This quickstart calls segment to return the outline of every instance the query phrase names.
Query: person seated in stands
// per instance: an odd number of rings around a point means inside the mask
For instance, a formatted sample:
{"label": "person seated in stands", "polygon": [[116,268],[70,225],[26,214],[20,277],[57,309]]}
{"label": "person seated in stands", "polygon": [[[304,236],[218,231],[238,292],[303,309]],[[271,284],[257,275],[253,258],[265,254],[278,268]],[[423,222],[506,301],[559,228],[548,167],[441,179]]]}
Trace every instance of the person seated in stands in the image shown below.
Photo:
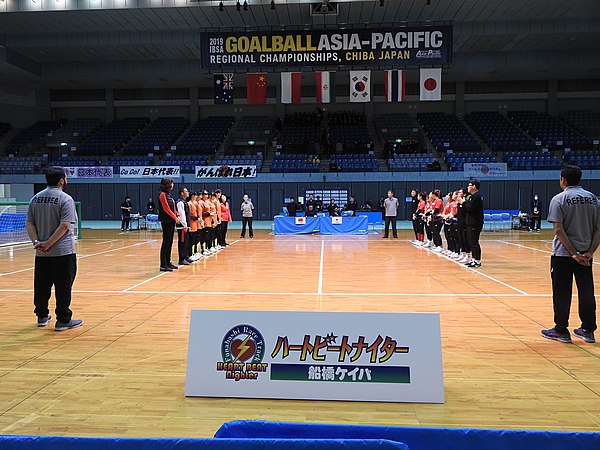
{"label": "person seated in stands", "polygon": [[315,209],[314,204],[311,204],[307,206],[306,215],[308,217],[313,217],[315,216],[317,212]]}
{"label": "person seated in stands", "polygon": [[331,216],[335,215],[333,214],[336,208],[338,209],[338,216],[339,214],[339,208],[334,199],[330,199],[330,202],[327,207],[327,211],[328,211],[330,216]]}
{"label": "person seated in stands", "polygon": [[289,217],[296,217],[298,210],[298,205],[295,201],[295,197],[291,197],[287,207]]}
{"label": "person seated in stands", "polygon": [[441,164],[436,160],[429,164],[429,171],[432,171],[437,172],[441,171]]}
{"label": "person seated in stands", "polygon": [[373,207],[373,203],[371,199],[368,199],[363,206],[362,205],[361,211],[365,212],[369,212],[372,211]]}
{"label": "person seated in stands", "polygon": [[349,200],[344,206],[343,210],[346,211],[352,211],[352,216],[355,216],[358,209],[358,205],[354,196],[350,196]]}
{"label": "person seated in stands", "polygon": [[305,207],[306,207],[308,211],[309,206],[310,207],[311,205],[316,212],[316,202],[313,194],[309,194],[309,196],[305,203]]}
{"label": "person seated in stands", "polygon": [[340,216],[341,216],[341,212],[338,206],[336,205],[331,214],[330,212],[330,216],[335,216],[333,217]]}
{"label": "person seated in stands", "polygon": [[320,197],[321,196],[317,196],[315,202],[315,209],[318,213],[319,212],[323,210],[323,202]]}
{"label": "person seated in stands", "polygon": [[341,171],[341,169],[339,165],[335,163],[331,162],[329,166],[329,171],[332,172],[337,172]]}

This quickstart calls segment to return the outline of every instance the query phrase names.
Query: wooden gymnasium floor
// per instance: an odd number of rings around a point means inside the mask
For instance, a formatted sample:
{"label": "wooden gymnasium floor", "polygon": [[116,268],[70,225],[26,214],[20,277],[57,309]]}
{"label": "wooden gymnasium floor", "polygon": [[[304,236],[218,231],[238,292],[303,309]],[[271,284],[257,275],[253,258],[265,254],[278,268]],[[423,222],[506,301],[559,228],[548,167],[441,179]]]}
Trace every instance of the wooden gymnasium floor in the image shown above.
{"label": "wooden gymnasium floor", "polygon": [[[520,232],[485,233],[483,269],[474,271],[408,243],[409,231],[402,229],[399,240],[383,240],[378,236],[293,236],[274,237],[261,229],[254,239],[235,241],[236,231],[229,233],[233,245],[209,259],[171,273],[158,273],[159,233],[146,232],[86,231],[86,238],[78,243],[80,258],[73,305],[75,317],[85,320],[82,328],[61,333],[35,327],[32,311],[32,252],[28,246],[0,248],[0,434],[14,434],[154,437],[165,436],[210,437],[223,422],[238,419],[251,419],[441,427],[466,427],[600,431],[600,344],[591,345],[579,340],[567,345],[541,338],[539,330],[552,325],[549,273],[550,229],[539,235]],[[183,394],[185,374],[189,317],[191,308],[274,310],[372,311],[440,311],[441,319],[446,404],[439,405],[185,398]],[[574,302],[572,325],[579,326]],[[595,263],[596,287],[600,278],[599,265]]]}

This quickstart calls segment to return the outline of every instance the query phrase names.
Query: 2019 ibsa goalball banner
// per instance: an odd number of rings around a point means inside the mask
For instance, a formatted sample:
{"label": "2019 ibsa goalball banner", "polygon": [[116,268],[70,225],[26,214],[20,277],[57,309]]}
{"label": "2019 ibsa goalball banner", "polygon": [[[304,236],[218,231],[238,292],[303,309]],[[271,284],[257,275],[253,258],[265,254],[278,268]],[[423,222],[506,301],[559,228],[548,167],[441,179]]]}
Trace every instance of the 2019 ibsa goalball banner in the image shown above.
{"label": "2019 ibsa goalball banner", "polygon": [[246,68],[273,66],[312,66],[316,67],[348,65],[383,65],[390,66],[423,65],[427,66],[449,64],[452,58],[452,25],[433,25],[431,26],[414,26],[374,29],[273,31],[223,32],[209,32],[201,34],[202,66],[209,69]]}
{"label": "2019 ibsa goalball banner", "polygon": [[193,310],[191,316],[185,396],[325,400],[444,403],[444,396],[439,313],[370,313],[324,312],[223,311]]}

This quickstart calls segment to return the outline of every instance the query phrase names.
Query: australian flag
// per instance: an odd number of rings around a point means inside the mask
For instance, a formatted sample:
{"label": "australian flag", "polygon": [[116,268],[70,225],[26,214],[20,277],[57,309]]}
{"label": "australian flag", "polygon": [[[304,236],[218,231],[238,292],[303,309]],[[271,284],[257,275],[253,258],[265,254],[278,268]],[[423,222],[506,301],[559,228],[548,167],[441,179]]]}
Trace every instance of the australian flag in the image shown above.
{"label": "australian flag", "polygon": [[234,87],[233,80],[234,73],[221,73],[213,75],[214,85],[214,104],[233,104],[233,91]]}

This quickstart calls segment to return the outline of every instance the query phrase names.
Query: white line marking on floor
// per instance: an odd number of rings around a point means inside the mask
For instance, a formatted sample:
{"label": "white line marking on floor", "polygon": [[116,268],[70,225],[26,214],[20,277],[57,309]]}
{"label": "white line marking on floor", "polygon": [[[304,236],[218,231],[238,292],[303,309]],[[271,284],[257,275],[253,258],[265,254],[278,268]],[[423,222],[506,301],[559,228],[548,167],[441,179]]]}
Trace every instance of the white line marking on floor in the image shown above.
{"label": "white line marking on floor", "polygon": [[154,280],[162,276],[167,274],[169,272],[161,272],[161,273],[157,275],[139,283],[123,290],[122,292],[128,292],[133,289],[142,285],[146,283]]}
{"label": "white line marking on floor", "polygon": [[[550,255],[553,253],[550,251],[544,250],[533,247],[517,244],[510,242],[506,241],[498,240],[498,242],[514,246],[521,248],[536,251]],[[594,260],[593,264],[600,265],[600,263],[595,261]]]}
{"label": "white line marking on floor", "polygon": [[317,294],[320,295],[322,294],[323,278],[324,253],[324,247],[325,241],[322,240],[321,243],[320,263],[319,268],[319,272],[318,285]]}
{"label": "white line marking on floor", "polygon": [[98,245],[99,245],[107,243],[115,242],[119,241],[116,239],[112,239],[114,240],[107,240],[95,243],[93,244]]}

